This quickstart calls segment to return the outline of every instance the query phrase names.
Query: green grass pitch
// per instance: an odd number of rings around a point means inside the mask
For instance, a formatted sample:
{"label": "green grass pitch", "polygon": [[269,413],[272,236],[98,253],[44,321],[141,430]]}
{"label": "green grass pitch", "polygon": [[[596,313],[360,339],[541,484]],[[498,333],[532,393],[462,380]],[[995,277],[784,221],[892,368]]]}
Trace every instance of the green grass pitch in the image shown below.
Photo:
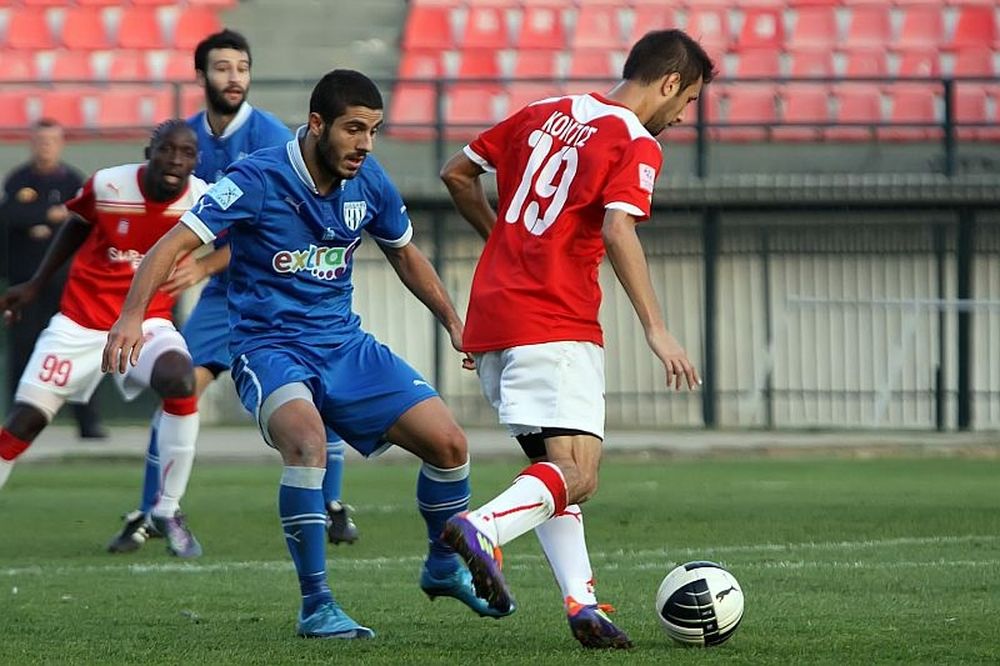
{"label": "green grass pitch", "polygon": [[[344,497],[355,506],[362,539],[356,546],[329,547],[328,568],[335,596],[355,618],[377,630],[376,639],[365,642],[303,640],[294,636],[298,591],[276,516],[275,499],[279,465],[197,464],[185,507],[207,554],[192,564],[169,558],[158,540],[133,555],[113,556],[102,552],[123,511],[134,508],[140,471],[137,463],[85,461],[20,465],[0,495],[0,664],[163,664],[396,663],[400,664],[739,663],[749,664],[1000,663],[1000,460],[954,458],[673,460],[654,458],[608,458],[603,465],[601,489],[585,513],[600,598],[617,606],[616,618],[638,644],[630,654],[586,653],[569,635],[554,582],[533,536],[527,535],[505,549],[506,571],[520,608],[514,616],[500,621],[476,618],[453,600],[428,601],[415,585],[425,544],[423,525],[413,503],[416,463],[348,463]],[[742,585],[747,599],[743,625],[729,644],[709,650],[676,647],[659,628],[652,602],[659,581],[674,564],[695,559],[714,559],[730,569]],[[503,488],[519,466],[514,459],[480,462],[472,472],[479,502]]]}

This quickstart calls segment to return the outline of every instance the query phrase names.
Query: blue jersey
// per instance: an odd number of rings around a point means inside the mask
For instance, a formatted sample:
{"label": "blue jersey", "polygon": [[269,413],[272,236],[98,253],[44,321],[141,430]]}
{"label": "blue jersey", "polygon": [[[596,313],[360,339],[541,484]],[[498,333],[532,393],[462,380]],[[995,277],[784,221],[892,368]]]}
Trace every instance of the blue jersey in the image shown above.
{"label": "blue jersey", "polygon": [[302,156],[299,141],[295,138],[283,146],[261,150],[231,166],[223,179],[216,183],[181,219],[206,244],[227,229],[232,254],[228,298],[232,333],[230,350],[234,356],[265,347],[293,342],[314,346],[338,346],[362,334],[359,317],[352,311],[352,258],[362,240],[362,229],[381,244],[401,248],[410,242],[413,229],[398,191],[378,162],[369,154],[354,178],[345,180],[328,195],[319,196]]}
{"label": "blue jersey", "polygon": [[190,117],[186,122],[196,132],[199,154],[194,174],[209,183],[214,183],[222,178],[227,168],[233,163],[260,149],[282,145],[292,138],[291,131],[275,116],[265,111],[254,108],[248,102],[244,102],[232,120],[219,137],[213,133],[204,110]]}

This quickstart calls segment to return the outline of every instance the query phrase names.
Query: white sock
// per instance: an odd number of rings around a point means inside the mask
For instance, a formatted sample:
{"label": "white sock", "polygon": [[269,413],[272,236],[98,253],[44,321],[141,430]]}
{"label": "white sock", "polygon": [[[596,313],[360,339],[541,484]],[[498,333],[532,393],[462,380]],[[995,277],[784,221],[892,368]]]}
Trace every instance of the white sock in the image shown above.
{"label": "white sock", "polygon": [[195,444],[199,429],[199,416],[198,412],[182,416],[163,412],[158,423],[158,435],[161,483],[161,492],[158,502],[151,511],[154,516],[163,518],[172,517],[178,509],[180,501],[185,492],[192,468],[195,454]]}
{"label": "white sock", "polygon": [[3,488],[11,472],[14,465],[14,460],[8,461],[0,457],[0,489]]}
{"label": "white sock", "polygon": [[[526,468],[507,490],[477,510],[469,512],[467,518],[497,546],[502,546],[548,520],[560,506],[565,504],[565,482],[557,466],[550,463],[537,463]],[[561,492],[561,502],[553,495]]]}
{"label": "white sock", "polygon": [[535,528],[535,532],[552,569],[564,599],[571,597],[580,604],[589,605],[597,603],[593,582],[593,575],[586,543],[581,508],[577,505],[570,505],[560,514],[552,518]]}

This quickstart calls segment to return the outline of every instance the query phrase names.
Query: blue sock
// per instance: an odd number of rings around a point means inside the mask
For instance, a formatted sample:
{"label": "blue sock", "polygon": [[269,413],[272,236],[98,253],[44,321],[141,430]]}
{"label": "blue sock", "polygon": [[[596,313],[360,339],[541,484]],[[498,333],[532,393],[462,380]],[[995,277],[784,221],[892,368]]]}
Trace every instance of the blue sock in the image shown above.
{"label": "blue sock", "polygon": [[429,544],[429,552],[426,564],[432,574],[438,576],[451,573],[459,564],[454,551],[440,539],[446,520],[459,512],[467,510],[471,495],[469,476],[469,462],[454,469],[443,469],[424,463],[418,476],[417,491],[417,501],[420,512],[426,522]]}
{"label": "blue sock", "polygon": [[145,471],[141,499],[140,510],[148,515],[157,502],[160,491],[160,470],[158,452],[158,423],[161,412],[157,410],[153,417],[150,429],[150,433],[145,462]]}
{"label": "blue sock", "polygon": [[326,506],[333,502],[339,502],[341,497],[344,457],[346,442],[340,440],[327,443],[327,453],[326,470],[322,486],[324,502]]}
{"label": "blue sock", "polygon": [[326,515],[321,488],[324,472],[324,468],[285,466],[282,474],[278,501],[281,520],[286,542],[298,575],[303,600],[302,615],[306,618],[322,604],[333,600],[327,581],[325,567],[325,535]]}

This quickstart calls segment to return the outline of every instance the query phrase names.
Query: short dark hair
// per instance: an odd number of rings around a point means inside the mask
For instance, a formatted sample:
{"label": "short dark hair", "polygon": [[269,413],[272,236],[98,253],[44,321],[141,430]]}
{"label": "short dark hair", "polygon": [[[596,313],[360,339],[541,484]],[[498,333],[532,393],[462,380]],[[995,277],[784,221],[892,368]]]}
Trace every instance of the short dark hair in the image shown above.
{"label": "short dark hair", "polygon": [[345,69],[336,69],[323,76],[313,89],[309,109],[310,113],[318,113],[326,124],[344,114],[348,106],[360,106],[379,110],[383,109],[383,101],[380,91],[374,82],[365,75],[357,71]]}
{"label": "short dark hair", "polygon": [[707,85],[717,74],[714,63],[699,43],[679,28],[647,32],[630,50],[623,68],[622,78],[646,84],[651,83],[674,72],[680,73],[680,86],[682,90],[700,79]]}
{"label": "short dark hair", "polygon": [[33,129],[36,130],[51,128],[57,128],[61,129],[63,125],[53,118],[47,117],[42,117],[33,123]]}
{"label": "short dark hair", "polygon": [[248,41],[242,34],[227,28],[219,32],[209,35],[196,45],[194,56],[195,71],[205,72],[208,65],[208,55],[211,50],[229,48],[246,53],[252,67],[252,57]]}
{"label": "short dark hair", "polygon": [[160,123],[152,130],[147,148],[145,150],[145,155],[148,160],[154,148],[167,137],[178,131],[185,130],[193,134],[194,131],[185,120],[178,118],[171,118]]}

